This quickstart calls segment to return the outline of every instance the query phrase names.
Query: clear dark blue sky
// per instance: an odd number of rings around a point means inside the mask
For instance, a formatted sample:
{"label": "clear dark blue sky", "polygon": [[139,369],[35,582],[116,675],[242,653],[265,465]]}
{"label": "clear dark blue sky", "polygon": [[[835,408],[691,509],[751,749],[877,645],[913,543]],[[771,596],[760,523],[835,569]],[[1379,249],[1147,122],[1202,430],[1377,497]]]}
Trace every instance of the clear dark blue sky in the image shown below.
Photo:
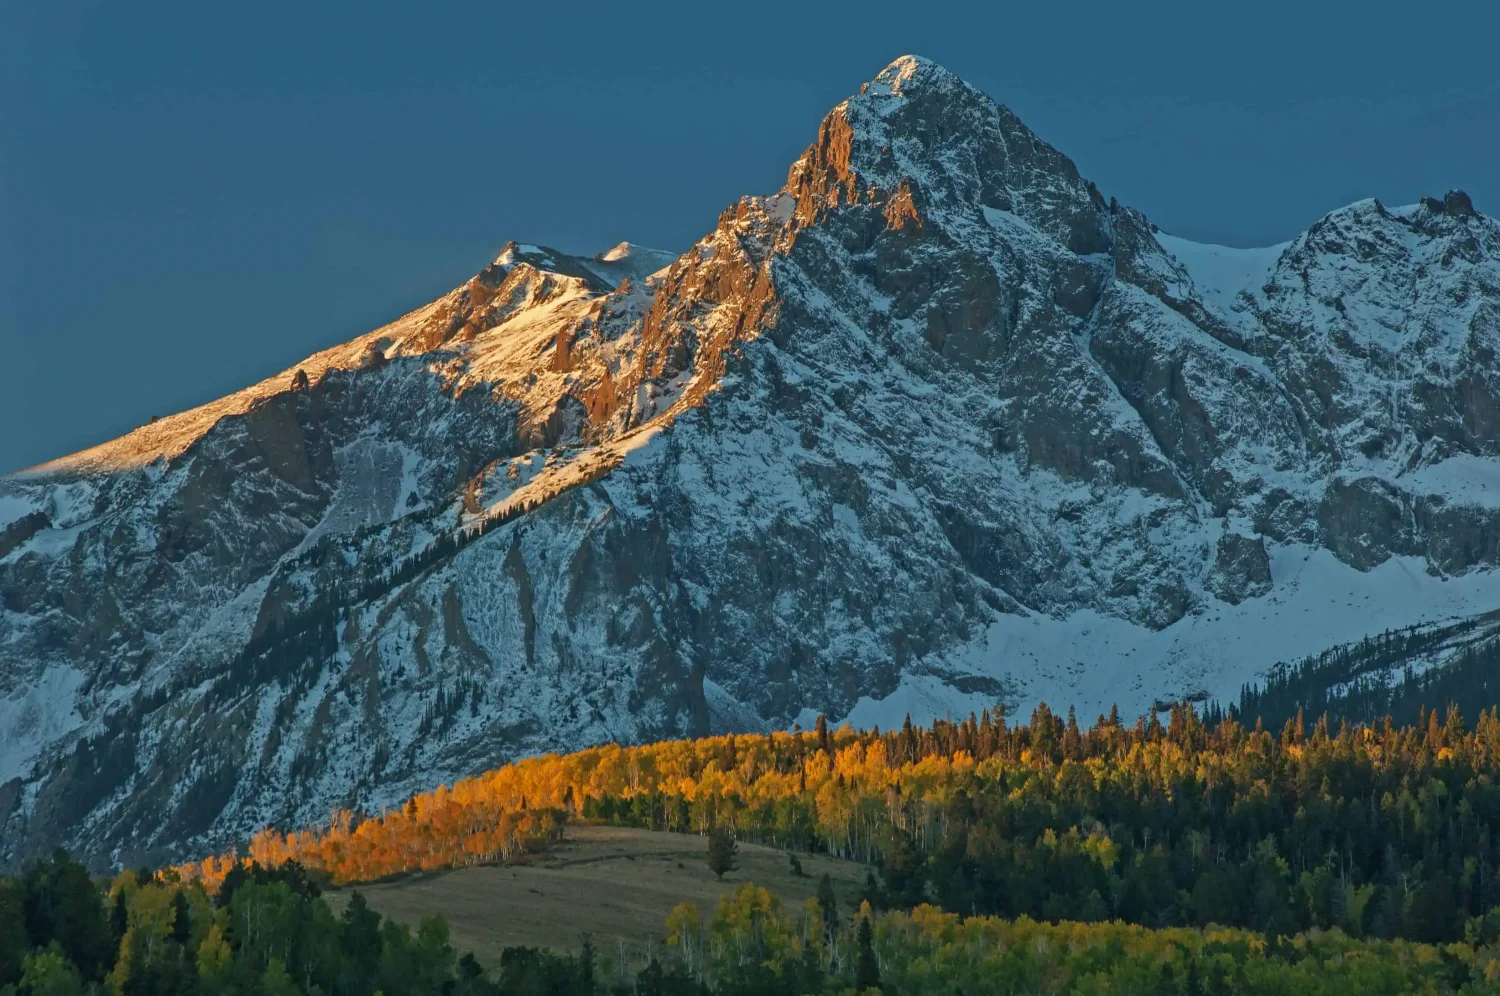
{"label": "clear dark blue sky", "polygon": [[99,442],[158,415],[210,400],[388,320],[464,280],[510,237],[590,253],[624,239],[668,249],[689,245],[737,195],[774,190],[826,111],[901,52],[927,55],[986,89],[1077,162],[1106,191],[1184,236],[1244,245],[1284,240],[1333,207],[1367,195],[1402,204],[1459,185],[1487,212],[1500,211],[1500,5],[1489,3],[1160,2],[980,3],[732,3],[282,2],[12,0],[0,22],[0,471]]}

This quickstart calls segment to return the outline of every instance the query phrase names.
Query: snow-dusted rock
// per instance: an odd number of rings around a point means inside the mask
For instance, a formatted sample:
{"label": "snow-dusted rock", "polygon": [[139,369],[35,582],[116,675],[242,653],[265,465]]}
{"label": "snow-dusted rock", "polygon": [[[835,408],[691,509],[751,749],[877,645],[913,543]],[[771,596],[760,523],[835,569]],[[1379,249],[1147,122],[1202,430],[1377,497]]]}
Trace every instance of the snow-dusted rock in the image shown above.
{"label": "snow-dusted rock", "polygon": [[231,843],[264,822],[314,823],[338,805],[373,807],[528,752],[722,729],[785,726],[819,712],[880,724],[1003,701],[1131,710],[1198,689],[1227,694],[1269,664],[1404,623],[1477,614],[1500,605],[1500,413],[1500,229],[1458,193],[1400,210],[1365,201],[1333,213],[1285,246],[1241,251],[1177,240],[1106,197],[1003,107],[932,63],[906,56],[830,113],[778,193],[743,199],[681,257],[624,244],[590,259],[511,242],[487,269],[435,303],[244,391],[0,483],[0,864],[63,841],[100,862],[152,860]]}

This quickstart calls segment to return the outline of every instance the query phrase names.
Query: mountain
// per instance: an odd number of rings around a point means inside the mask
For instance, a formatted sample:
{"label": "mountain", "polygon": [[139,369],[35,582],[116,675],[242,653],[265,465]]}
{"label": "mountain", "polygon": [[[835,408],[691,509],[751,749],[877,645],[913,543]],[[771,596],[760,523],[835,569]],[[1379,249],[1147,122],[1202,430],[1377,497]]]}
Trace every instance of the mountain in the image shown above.
{"label": "mountain", "polygon": [[704,732],[808,725],[816,713],[881,726],[995,703],[1139,712],[1160,698],[1229,693],[1270,666],[1393,627],[1465,619],[1500,607],[1500,364],[1500,227],[1459,192],[1398,209],[1369,200],[1332,212],[1285,246],[1239,251],[1176,239],[1102,193],[1004,107],[934,63],[904,56],[830,112],[776,194],[742,199],[680,257],[626,245],[589,259],[513,242],[482,272],[432,304],[237,394],[0,482],[0,862],[64,843],[98,863],[152,861],[231,843],[263,823],[317,823],[336,805],[374,808],[525,753]]}

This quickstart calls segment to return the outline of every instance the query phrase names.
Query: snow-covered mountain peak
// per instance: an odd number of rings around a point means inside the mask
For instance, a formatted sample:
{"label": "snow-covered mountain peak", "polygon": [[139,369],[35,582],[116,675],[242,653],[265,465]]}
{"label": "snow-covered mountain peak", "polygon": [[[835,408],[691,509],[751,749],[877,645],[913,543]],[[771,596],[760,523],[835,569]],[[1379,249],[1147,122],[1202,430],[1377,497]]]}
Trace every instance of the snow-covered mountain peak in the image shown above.
{"label": "snow-covered mountain peak", "polygon": [[1187,692],[1228,693],[1275,661],[1428,617],[1470,615],[1500,606],[1500,272],[1496,229],[1458,194],[1391,211],[1371,200],[1337,210],[1285,245],[1242,251],[1177,239],[1101,193],[1003,106],[929,61],[904,56],[826,116],[780,192],[741,198],[681,257],[625,243],[590,257],[519,241],[439,300],[234,395],[0,484],[0,864],[59,843],[131,863],[227,843],[263,822],[307,823],[342,805],[375,807],[526,752],[715,730],[777,727],[818,712],[870,721],[1036,702],[1132,712]]}
{"label": "snow-covered mountain peak", "polygon": [[642,280],[664,268],[678,257],[675,253],[643,247],[623,241],[606,251],[587,257],[570,255],[548,247],[512,241],[506,244],[490,267],[480,276],[492,281],[508,273],[518,265],[524,264],[538,271],[584,280],[595,291],[616,290],[624,280]]}
{"label": "snow-covered mountain peak", "polygon": [[526,262],[539,267],[551,266],[552,261],[562,255],[549,248],[527,243],[520,243],[513,240],[504,244],[493,262],[493,266],[509,268],[520,262]]}
{"label": "snow-covered mountain peak", "polygon": [[676,258],[677,254],[636,245],[627,241],[622,241],[610,249],[597,255],[596,259],[603,262],[619,263],[630,260],[659,269],[667,263]]}
{"label": "snow-covered mountain peak", "polygon": [[906,54],[895,59],[870,81],[861,87],[861,93],[868,93],[880,96],[912,96],[924,88],[947,90],[959,87],[972,89],[965,81],[930,59],[912,54]]}
{"label": "snow-covered mountain peak", "polygon": [[791,168],[784,192],[796,198],[800,224],[818,219],[823,209],[860,200],[878,204],[891,217],[919,225],[925,215],[942,216],[954,224],[986,223],[985,211],[997,212],[1000,220],[1016,222],[1078,256],[1105,252],[1113,239],[1107,205],[1094,187],[1081,178],[1073,162],[1032,133],[1012,112],[954,74],[925,59],[911,56],[896,60],[857,94],[835,107],[822,122],[817,140]]}
{"label": "snow-covered mountain peak", "polygon": [[[587,258],[573,256],[545,246],[512,241],[505,244],[493,262],[479,275],[480,279],[496,284],[518,267],[526,267],[533,271],[581,280],[596,285],[602,278],[588,264]],[[612,289],[612,286],[598,286],[598,290]]]}
{"label": "snow-covered mountain peak", "polygon": [[650,248],[623,241],[606,251],[592,257],[591,268],[614,283],[615,288],[626,279],[636,281],[643,280],[663,270],[678,258],[678,253]]}

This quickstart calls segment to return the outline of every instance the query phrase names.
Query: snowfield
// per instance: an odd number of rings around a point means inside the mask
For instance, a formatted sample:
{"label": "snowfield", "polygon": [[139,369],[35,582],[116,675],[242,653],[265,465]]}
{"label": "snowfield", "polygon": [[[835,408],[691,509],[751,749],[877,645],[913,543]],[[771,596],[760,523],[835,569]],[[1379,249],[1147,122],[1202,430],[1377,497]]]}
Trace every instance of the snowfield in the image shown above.
{"label": "snowfield", "polygon": [[[1274,587],[1270,594],[1234,605],[1211,604],[1159,632],[1088,610],[1058,620],[1038,615],[1000,617],[976,643],[944,663],[944,674],[985,676],[1011,683],[1018,690],[1007,706],[1020,722],[1042,701],[1056,708],[1076,707],[1081,721],[1105,714],[1116,704],[1125,716],[1147,713],[1156,702],[1168,702],[1203,693],[1226,704],[1236,701],[1243,685],[1258,681],[1270,666],[1302,658],[1388,630],[1465,620],[1500,607],[1500,572],[1486,571],[1455,577],[1434,577],[1417,558],[1392,558],[1370,572],[1360,572],[1336,560],[1327,550],[1291,544],[1270,549]],[[995,704],[995,697],[963,690],[934,676],[906,677],[895,692],[881,700],[862,697],[843,720],[857,726],[899,727],[908,713],[918,724],[936,718],[963,718]]]}

